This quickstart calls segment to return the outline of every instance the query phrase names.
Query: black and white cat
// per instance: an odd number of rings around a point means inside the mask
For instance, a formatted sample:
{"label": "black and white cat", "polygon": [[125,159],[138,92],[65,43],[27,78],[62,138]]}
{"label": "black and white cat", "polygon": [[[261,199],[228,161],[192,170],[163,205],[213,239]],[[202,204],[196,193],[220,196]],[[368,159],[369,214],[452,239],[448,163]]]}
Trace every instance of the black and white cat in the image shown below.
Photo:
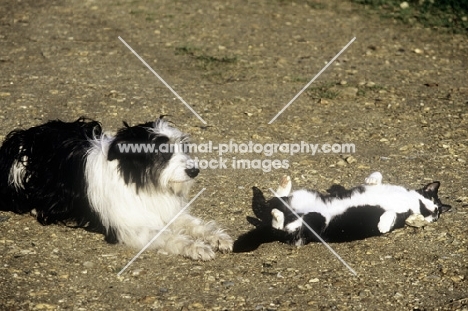
{"label": "black and white cat", "polygon": [[253,186],[253,193],[252,208],[258,219],[250,217],[247,219],[257,228],[237,240],[234,247],[238,251],[244,251],[249,250],[250,246],[245,249],[247,240],[252,241],[253,245],[273,241],[279,241],[296,245],[302,245],[318,240],[308,227],[312,228],[323,240],[331,242],[343,242],[357,240],[388,233],[394,229],[403,227],[409,216],[420,215],[428,222],[436,221],[442,213],[447,211],[452,207],[442,203],[438,196],[439,182],[435,181],[418,190],[409,190],[401,186],[388,184],[382,184],[382,175],[378,171],[367,177],[364,184],[348,190],[338,185],[333,185],[326,194],[311,190],[299,190],[291,192],[292,185],[290,178],[286,176],[282,179],[274,197],[267,201],[259,189]]}

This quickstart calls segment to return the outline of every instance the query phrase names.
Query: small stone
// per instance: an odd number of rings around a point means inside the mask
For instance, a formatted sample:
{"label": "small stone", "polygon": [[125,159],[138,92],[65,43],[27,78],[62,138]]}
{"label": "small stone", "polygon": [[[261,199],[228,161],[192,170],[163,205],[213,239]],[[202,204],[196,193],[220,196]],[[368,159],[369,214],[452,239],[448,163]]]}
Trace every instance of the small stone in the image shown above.
{"label": "small stone", "polygon": [[463,275],[459,275],[457,276],[453,276],[450,278],[453,282],[457,283],[463,280],[464,278],[464,276]]}
{"label": "small stone", "polygon": [[191,304],[190,307],[196,309],[204,309],[204,305],[202,303],[198,302]]}
{"label": "small stone", "polygon": [[441,279],[440,276],[434,275],[429,275],[425,277],[425,281],[433,282],[438,281]]}
{"label": "small stone", "polygon": [[393,297],[397,299],[399,298],[403,298],[404,296],[404,295],[398,292],[396,292]]}
{"label": "small stone", "polygon": [[230,287],[234,286],[235,283],[232,281],[225,281],[221,283],[223,286],[227,288]]}
{"label": "small stone", "polygon": [[347,97],[354,97],[356,96],[358,92],[358,88],[354,87],[346,87],[341,90],[340,95]]}
{"label": "small stone", "polygon": [[150,304],[155,303],[153,302],[157,299],[156,298],[155,296],[146,296],[144,297],[139,301],[145,304]]}
{"label": "small stone", "polygon": [[404,1],[405,2],[400,3],[400,7],[401,9],[405,9],[409,8],[409,6],[408,2]]}
{"label": "small stone", "polygon": [[89,261],[87,261],[83,263],[83,266],[87,268],[92,268],[94,267],[94,263]]}
{"label": "small stone", "polygon": [[351,164],[357,162],[357,159],[352,156],[350,156],[345,159],[348,164]]}
{"label": "small stone", "polygon": [[423,50],[422,50],[418,48],[417,48],[413,51],[417,54],[423,54]]}
{"label": "small stone", "polygon": [[35,304],[35,309],[40,310],[54,310],[58,307],[57,306],[49,304],[44,303],[40,303],[36,305]]}
{"label": "small stone", "polygon": [[340,160],[335,164],[342,167],[347,165],[347,162],[343,160]]}
{"label": "small stone", "polygon": [[315,283],[319,282],[319,279],[317,278],[313,278],[308,281],[310,283]]}

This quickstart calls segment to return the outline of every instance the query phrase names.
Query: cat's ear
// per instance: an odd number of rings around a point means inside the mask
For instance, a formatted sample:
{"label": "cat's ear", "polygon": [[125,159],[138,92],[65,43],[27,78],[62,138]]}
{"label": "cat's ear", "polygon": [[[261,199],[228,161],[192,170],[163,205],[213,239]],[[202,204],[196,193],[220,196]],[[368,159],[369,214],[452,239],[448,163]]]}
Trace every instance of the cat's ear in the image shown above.
{"label": "cat's ear", "polygon": [[252,209],[256,217],[260,218],[262,220],[265,213],[264,210],[266,206],[266,201],[264,196],[262,192],[259,188],[255,187],[252,187],[253,194],[252,203]]}
{"label": "cat's ear", "polygon": [[451,205],[446,204],[442,204],[438,206],[439,209],[439,213],[444,213],[450,210],[451,209]]}
{"label": "cat's ear", "polygon": [[266,203],[266,201],[262,191],[258,188],[254,186],[253,188],[252,186],[253,196],[252,203],[261,204],[265,205]]}
{"label": "cat's ear", "polygon": [[440,183],[439,181],[435,181],[433,182],[428,184],[422,189],[424,193],[428,194],[429,196],[432,195],[437,195],[439,187],[440,187]]}

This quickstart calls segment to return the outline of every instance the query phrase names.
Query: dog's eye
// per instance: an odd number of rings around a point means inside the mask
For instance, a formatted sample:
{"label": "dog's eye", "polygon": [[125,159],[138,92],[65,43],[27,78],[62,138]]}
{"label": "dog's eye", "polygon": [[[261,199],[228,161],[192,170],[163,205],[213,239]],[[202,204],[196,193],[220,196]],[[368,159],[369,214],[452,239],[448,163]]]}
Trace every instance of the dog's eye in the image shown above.
{"label": "dog's eye", "polygon": [[190,149],[192,148],[189,148],[189,144],[187,142],[183,142],[180,144],[181,148],[180,152],[187,154],[189,154],[191,150]]}
{"label": "dog's eye", "polygon": [[160,153],[163,158],[165,161],[169,161],[171,158],[173,154],[172,152],[162,152]]}

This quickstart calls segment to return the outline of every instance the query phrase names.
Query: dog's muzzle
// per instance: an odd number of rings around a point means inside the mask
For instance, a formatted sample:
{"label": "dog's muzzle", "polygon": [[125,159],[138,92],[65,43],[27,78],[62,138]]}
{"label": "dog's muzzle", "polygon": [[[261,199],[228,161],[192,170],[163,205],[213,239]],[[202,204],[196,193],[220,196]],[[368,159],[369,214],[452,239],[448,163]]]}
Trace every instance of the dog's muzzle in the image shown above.
{"label": "dog's muzzle", "polygon": [[197,168],[189,168],[185,169],[186,174],[191,178],[195,178],[199,173],[199,169]]}

